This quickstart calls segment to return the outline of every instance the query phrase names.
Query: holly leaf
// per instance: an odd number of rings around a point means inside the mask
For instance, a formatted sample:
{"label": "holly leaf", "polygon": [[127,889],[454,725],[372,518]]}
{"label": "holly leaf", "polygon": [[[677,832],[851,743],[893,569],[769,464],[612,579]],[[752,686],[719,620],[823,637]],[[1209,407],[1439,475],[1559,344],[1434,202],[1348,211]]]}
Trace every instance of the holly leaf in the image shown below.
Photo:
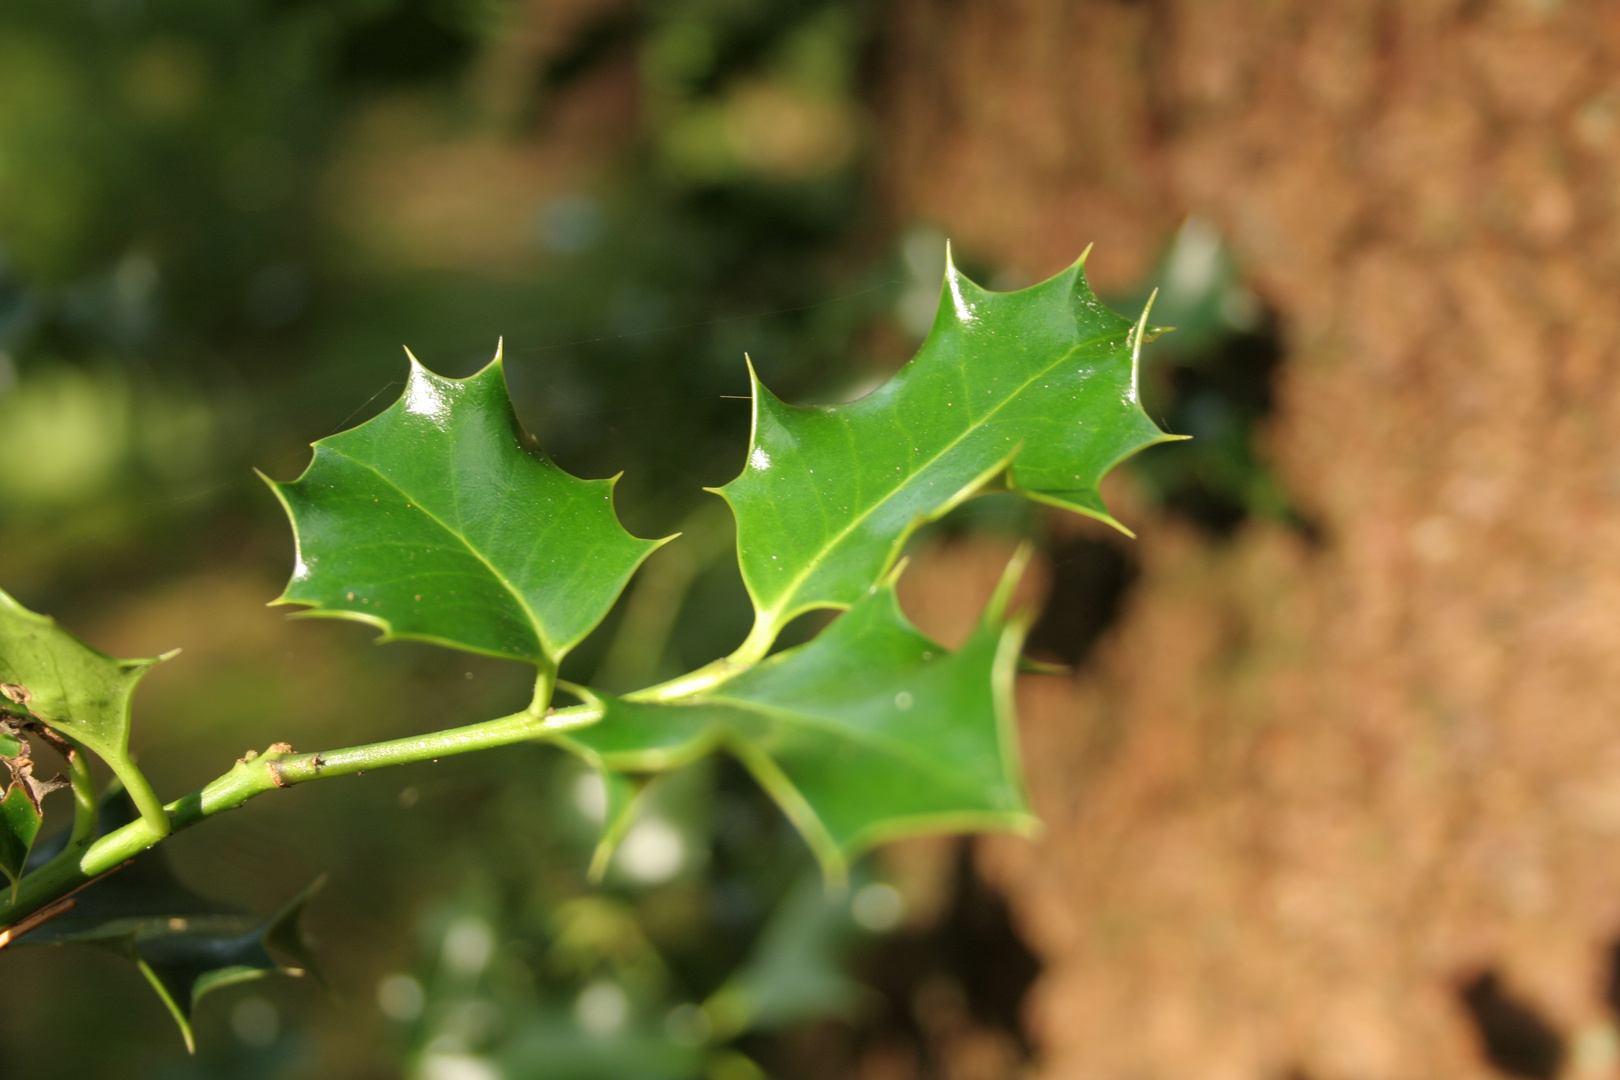
{"label": "holly leaf", "polygon": [[325,886],[327,878],[322,874],[265,923],[261,940],[272,956],[280,956],[283,960],[279,970],[294,976],[310,975],[323,986],[327,983],[319,965],[314,941],[305,930],[302,924],[303,914],[313,896]]}
{"label": "holly leaf", "polygon": [[799,407],[783,404],[753,376],[753,434],[743,474],[719,490],[736,515],[740,565],[757,613],[749,648],[761,653],[793,616],[816,607],[848,607],[888,570],[915,527],[944,513],[998,478],[1034,499],[1091,516],[1124,530],[1105,508],[1097,486],[1111,467],[1140,449],[1172,439],[1149,419],[1137,400],[1137,360],[1147,317],[1134,325],[1100,304],[1085,282],[1082,259],[1050,280],[1018,292],[996,293],[979,288],[948,262],[939,313],[917,356],[878,390],[851,404]]}
{"label": "holly leaf", "polygon": [[115,659],[95,650],[58,626],[54,620],[26,609],[0,590],[0,684],[4,684],[0,713],[13,719],[43,725],[88,748],[102,758],[143,806],[143,812],[164,821],[155,797],[130,756],[128,746],[131,722],[131,699],[136,685],[151,668],[174,653],[146,659]]}
{"label": "holly leaf", "polygon": [[356,619],[381,628],[385,639],[410,638],[550,668],[600,622],[639,563],[664,541],[635,539],[618,522],[611,498],[616,479],[587,481],[568,475],[537,450],[529,449],[507,392],[500,352],[492,362],[468,379],[442,378],[412,359],[405,394],[382,414],[355,428],[316,442],[314,458],[301,477],[287,484],[266,479],[281,500],[294,526],[298,554],[292,579],[277,603],[310,605],[306,615]]}
{"label": "holly leaf", "polygon": [[922,831],[1033,828],[1018,765],[1013,720],[1012,685],[1024,629],[1022,620],[1004,621],[1005,605],[1022,560],[1017,560],[970,640],[954,655],[916,630],[900,611],[890,576],[810,643],[778,654],[706,692],[661,701],[589,695],[604,710],[601,721],[556,737],[559,742],[606,772],[651,773],[679,767],[715,749],[726,749],[743,763],[795,823],[832,881],[842,880],[853,855],[887,838]]}
{"label": "holly leaf", "polygon": [[[129,865],[76,893],[73,905],[62,914],[17,937],[15,945],[90,944],[133,960],[176,1021],[189,1051],[195,1049],[190,1019],[197,1003],[211,991],[278,971],[293,975],[312,973],[319,979],[311,943],[300,926],[308,901],[325,882],[319,878],[267,921],[195,894],[175,877],[162,851],[154,848],[136,857]],[[104,835],[134,819],[134,809],[123,791],[113,791],[102,801],[97,832]],[[29,863],[31,869],[61,849],[68,838],[66,830],[40,846]]]}
{"label": "holly leaf", "polygon": [[[313,883],[268,920],[258,921],[246,916],[207,916],[199,918],[175,918],[146,924],[116,943],[118,948],[133,959],[175,1019],[189,1051],[196,1052],[190,1018],[201,999],[212,991],[277,972],[299,977],[314,970],[312,950],[300,923],[309,898],[323,885],[323,879]],[[275,958],[278,951],[290,956],[294,963],[284,963]]]}
{"label": "holly leaf", "polygon": [[263,944],[263,927],[247,925],[241,917],[216,917],[200,919],[178,919],[149,924],[117,940],[101,942],[133,960],[173,1017],[190,1052],[195,1052],[195,1039],[190,1020],[197,1003],[209,992],[261,977],[279,968]]}

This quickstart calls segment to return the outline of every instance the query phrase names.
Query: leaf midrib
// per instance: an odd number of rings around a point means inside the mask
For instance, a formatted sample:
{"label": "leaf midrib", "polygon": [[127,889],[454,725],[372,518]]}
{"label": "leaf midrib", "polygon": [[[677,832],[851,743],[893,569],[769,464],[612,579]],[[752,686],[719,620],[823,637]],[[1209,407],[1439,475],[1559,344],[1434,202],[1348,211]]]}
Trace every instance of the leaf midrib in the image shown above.
{"label": "leaf midrib", "polygon": [[552,655],[553,648],[537,614],[514,584],[481,552],[460,532],[450,526],[419,499],[372,463],[361,460],[331,445],[325,445],[325,449],[369,471],[410,501],[409,505],[423,513],[446,533],[458,541],[467,552],[480,562],[511,596],[528,619],[543,653],[548,656]]}
{"label": "leaf midrib", "polygon": [[834,549],[862,523],[914,478],[956,447],[969,435],[982,428],[994,416],[1038,379],[1083,349],[1114,336],[1106,333],[1097,335],[1075,344],[1047,365],[1033,374],[975,423],[969,425],[957,436],[941,447],[922,464],[851,520],[820,548],[782,592],[778,603],[766,608],[774,621],[779,620],[795,596],[809,578]]}

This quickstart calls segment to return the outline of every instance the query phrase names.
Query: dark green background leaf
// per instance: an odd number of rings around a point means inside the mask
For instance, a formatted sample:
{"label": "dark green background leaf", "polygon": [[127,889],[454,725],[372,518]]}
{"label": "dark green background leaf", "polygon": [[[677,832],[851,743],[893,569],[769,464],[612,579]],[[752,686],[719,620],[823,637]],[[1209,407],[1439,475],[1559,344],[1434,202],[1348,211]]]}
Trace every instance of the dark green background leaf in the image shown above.
{"label": "dark green background leaf", "polygon": [[[189,1048],[194,1044],[189,1020],[196,1003],[210,991],[277,970],[318,974],[312,949],[299,924],[307,902],[322,883],[319,879],[266,921],[196,894],[175,877],[162,850],[150,849],[122,868],[79,892],[72,908],[18,938],[16,945],[92,944],[134,960],[174,1017]],[[97,831],[103,835],[135,819],[134,808],[123,791],[114,789],[102,802]],[[61,850],[68,837],[64,830],[39,847],[29,861],[32,870]],[[290,963],[277,962],[277,953]]]}

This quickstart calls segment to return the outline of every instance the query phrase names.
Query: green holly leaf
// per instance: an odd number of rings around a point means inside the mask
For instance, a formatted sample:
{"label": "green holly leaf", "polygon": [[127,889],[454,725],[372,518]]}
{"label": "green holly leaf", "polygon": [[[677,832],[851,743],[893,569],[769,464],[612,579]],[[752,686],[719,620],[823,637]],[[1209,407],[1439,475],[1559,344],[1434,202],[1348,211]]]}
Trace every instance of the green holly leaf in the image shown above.
{"label": "green holly leaf", "polygon": [[922,831],[1032,828],[1023,788],[1013,727],[1012,685],[1024,628],[1021,620],[1004,621],[1004,611],[1020,558],[970,640],[954,655],[916,630],[899,609],[890,576],[810,643],[787,650],[705,692],[661,701],[589,695],[604,710],[600,722],[557,736],[559,742],[605,772],[650,773],[678,767],[714,750],[724,748],[744,764],[801,831],[831,880],[843,880],[851,856],[885,839]]}
{"label": "green holly leaf", "polygon": [[757,612],[754,632],[743,651],[762,655],[781,627],[799,613],[819,607],[848,607],[887,571],[918,524],[938,517],[999,477],[1034,499],[1092,516],[1122,529],[1105,508],[1097,486],[1112,466],[1144,447],[1175,438],[1162,432],[1142,410],[1137,396],[1137,360],[1146,322],[1131,323],[1101,305],[1085,283],[1082,260],[1042,284],[1009,294],[984,291],[948,263],[939,313],[917,356],[876,392],[849,404],[808,407],[787,406],[753,378],[753,435],[743,474],[719,490],[736,514],[741,570]]}
{"label": "green holly leaf", "polygon": [[386,639],[412,638],[488,655],[526,661],[549,670],[602,619],[639,563],[664,541],[635,539],[619,523],[612,504],[614,480],[583,481],[562,471],[540,452],[529,448],[509,399],[499,352],[492,363],[468,379],[443,379],[412,359],[405,393],[374,420],[317,442],[312,462],[296,482],[269,481],[293,521],[298,552],[294,575],[278,603],[311,605],[306,615],[354,619],[378,626]]}
{"label": "green holly leaf", "polygon": [[0,701],[0,712],[16,720],[42,724],[99,755],[123,783],[143,815],[167,832],[167,816],[128,752],[133,691],[140,680],[151,668],[174,653],[146,659],[115,659],[95,650],[58,626],[53,619],[30,611],[0,590],[0,684],[4,684],[4,699]]}

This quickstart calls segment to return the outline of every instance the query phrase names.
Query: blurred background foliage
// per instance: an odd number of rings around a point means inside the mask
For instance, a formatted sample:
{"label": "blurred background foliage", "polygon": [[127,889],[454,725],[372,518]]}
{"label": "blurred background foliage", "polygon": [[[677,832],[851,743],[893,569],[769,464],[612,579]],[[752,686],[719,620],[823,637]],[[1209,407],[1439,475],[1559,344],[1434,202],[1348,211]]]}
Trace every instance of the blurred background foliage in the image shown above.
{"label": "blurred background foliage", "polygon": [[[185,646],[142,690],[135,737],[144,769],[170,795],[202,784],[248,747],[348,745],[494,715],[526,700],[522,671],[410,644],[374,650],[364,627],[286,620],[265,608],[290,560],[290,540],[276,505],[249,470],[296,476],[311,441],[374,414],[403,384],[403,343],[437,372],[464,376],[490,359],[500,334],[523,421],[565,469],[591,478],[623,471],[619,511],[638,535],[688,534],[656,555],[615,615],[570,661],[567,676],[622,688],[702,663],[734,646],[749,622],[724,511],[700,489],[731,478],[748,436],[744,353],[787,400],[845,400],[872,389],[925,335],[937,300],[945,239],[922,223],[892,220],[873,193],[868,75],[881,54],[882,6],[853,0],[61,0],[2,0],[0,31],[0,585],[111,651],[134,656]],[[723,761],[670,778],[652,792],[603,889],[583,880],[604,795],[562,756],[534,746],[301,789],[166,844],[180,877],[198,890],[264,915],[325,871],[333,878],[311,912],[333,989],[273,980],[222,991],[198,1010],[199,1056],[190,1059],[134,970],[88,950],[14,949],[1,957],[0,1061],[9,1076],[568,1078],[835,1076],[874,1045],[938,1075],[927,1041],[940,1026],[982,1024],[998,1061],[1023,1053],[1016,1005],[1034,967],[954,841],[901,844],[865,868],[847,896],[824,895],[800,840],[738,770]],[[1191,221],[1166,254],[1155,321],[1182,327],[1153,347],[1146,387],[1154,415],[1200,442],[1147,455],[1135,472],[1141,490],[1219,534],[1251,514],[1291,515],[1254,448],[1276,352],[1267,320],[1207,225]],[[1056,588],[1080,566],[1084,607],[1117,603],[1129,560],[1107,541],[1054,556]],[[930,536],[980,529],[1040,533],[1040,519],[1015,500],[970,504]],[[1037,630],[1058,658],[1076,661],[1090,637]],[[959,263],[995,288],[1024,285],[958,251]],[[1135,315],[1153,282],[1116,305]]]}

